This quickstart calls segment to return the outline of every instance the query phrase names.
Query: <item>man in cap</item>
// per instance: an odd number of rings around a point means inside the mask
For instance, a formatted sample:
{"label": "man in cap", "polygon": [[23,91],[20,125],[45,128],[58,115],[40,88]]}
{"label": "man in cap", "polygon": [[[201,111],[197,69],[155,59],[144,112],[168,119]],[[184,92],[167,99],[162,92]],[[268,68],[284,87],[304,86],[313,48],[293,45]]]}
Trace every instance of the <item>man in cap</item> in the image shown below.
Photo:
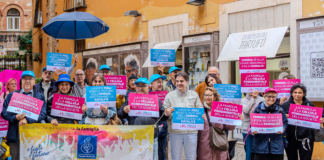
{"label": "man in cap", "polygon": [[46,67],[45,66],[42,70],[42,77],[41,82],[37,83],[35,86],[36,91],[42,93],[45,97],[46,102],[47,102],[47,98],[56,90],[56,86],[54,85],[55,81],[53,79],[54,72],[52,71],[48,71]]}
{"label": "man in cap", "polygon": [[170,80],[169,80],[165,83],[164,84],[164,88],[167,88],[165,89],[169,91],[167,92],[170,92],[176,89],[176,84],[175,75],[182,70],[182,69],[175,66],[171,67],[169,70]]}
{"label": "man in cap", "polygon": [[99,74],[103,75],[103,76],[107,75],[111,75],[111,68],[107,65],[101,65],[99,69]]}

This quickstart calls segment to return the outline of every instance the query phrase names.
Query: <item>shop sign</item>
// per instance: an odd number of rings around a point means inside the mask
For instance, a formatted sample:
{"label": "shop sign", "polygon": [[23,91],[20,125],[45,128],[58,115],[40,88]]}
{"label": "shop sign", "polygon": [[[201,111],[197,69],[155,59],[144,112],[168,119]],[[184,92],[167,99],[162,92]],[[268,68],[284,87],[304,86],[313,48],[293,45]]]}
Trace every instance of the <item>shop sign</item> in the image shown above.
{"label": "shop sign", "polygon": [[0,42],[18,42],[20,39],[20,35],[16,35],[14,34],[12,35],[0,35]]}
{"label": "shop sign", "polygon": [[322,19],[309,20],[300,22],[300,29],[311,28],[315,27],[319,27],[324,26],[324,18]]}
{"label": "shop sign", "polygon": [[184,39],[184,43],[192,43],[196,42],[207,41],[211,40],[211,35],[204,35],[200,36],[188,37]]}

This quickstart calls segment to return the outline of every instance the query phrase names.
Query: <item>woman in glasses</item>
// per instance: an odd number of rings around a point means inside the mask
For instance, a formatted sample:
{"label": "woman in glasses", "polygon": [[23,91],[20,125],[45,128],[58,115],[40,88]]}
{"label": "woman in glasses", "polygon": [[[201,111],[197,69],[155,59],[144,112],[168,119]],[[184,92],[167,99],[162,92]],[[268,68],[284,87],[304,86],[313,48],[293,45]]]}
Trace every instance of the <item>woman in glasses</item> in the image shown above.
{"label": "woman in glasses", "polygon": [[17,80],[13,78],[11,78],[7,80],[6,85],[6,92],[3,92],[0,97],[0,99],[5,100],[8,94],[12,92],[17,90]]}

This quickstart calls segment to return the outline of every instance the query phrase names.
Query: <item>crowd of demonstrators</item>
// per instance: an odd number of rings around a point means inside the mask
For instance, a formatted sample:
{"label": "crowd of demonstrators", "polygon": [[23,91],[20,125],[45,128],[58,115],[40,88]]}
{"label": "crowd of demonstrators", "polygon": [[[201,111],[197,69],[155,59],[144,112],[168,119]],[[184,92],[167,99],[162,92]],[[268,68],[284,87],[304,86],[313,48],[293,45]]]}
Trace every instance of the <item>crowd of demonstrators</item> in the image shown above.
{"label": "crowd of demonstrators", "polygon": [[[206,76],[209,76],[208,78],[206,77],[205,82],[201,83],[197,86],[195,90],[199,96],[200,99],[203,104],[203,95],[205,91],[205,89],[210,85],[208,84],[209,77],[212,77],[216,80],[216,82],[211,79],[212,82],[215,83],[221,84],[222,83],[220,79],[219,78],[220,74],[219,73],[219,69],[216,67],[210,67],[208,70],[208,75]],[[210,87],[214,87],[212,86],[210,86]],[[207,82],[206,81],[207,78]]]}

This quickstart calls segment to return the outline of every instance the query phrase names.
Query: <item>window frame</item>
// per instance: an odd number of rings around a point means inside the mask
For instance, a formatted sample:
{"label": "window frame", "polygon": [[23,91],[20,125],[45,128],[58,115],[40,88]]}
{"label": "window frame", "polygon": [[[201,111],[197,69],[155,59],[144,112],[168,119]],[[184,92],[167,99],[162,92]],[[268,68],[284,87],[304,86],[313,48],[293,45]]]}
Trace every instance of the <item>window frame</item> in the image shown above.
{"label": "window frame", "polygon": [[[14,31],[12,30],[16,31],[19,31],[20,29],[20,17],[18,16],[7,16],[7,30]],[[12,29],[9,29],[9,18],[12,18],[13,19],[12,24]],[[15,27],[15,21],[16,17],[18,20],[18,25],[19,23],[18,29],[15,29],[16,25]]]}

